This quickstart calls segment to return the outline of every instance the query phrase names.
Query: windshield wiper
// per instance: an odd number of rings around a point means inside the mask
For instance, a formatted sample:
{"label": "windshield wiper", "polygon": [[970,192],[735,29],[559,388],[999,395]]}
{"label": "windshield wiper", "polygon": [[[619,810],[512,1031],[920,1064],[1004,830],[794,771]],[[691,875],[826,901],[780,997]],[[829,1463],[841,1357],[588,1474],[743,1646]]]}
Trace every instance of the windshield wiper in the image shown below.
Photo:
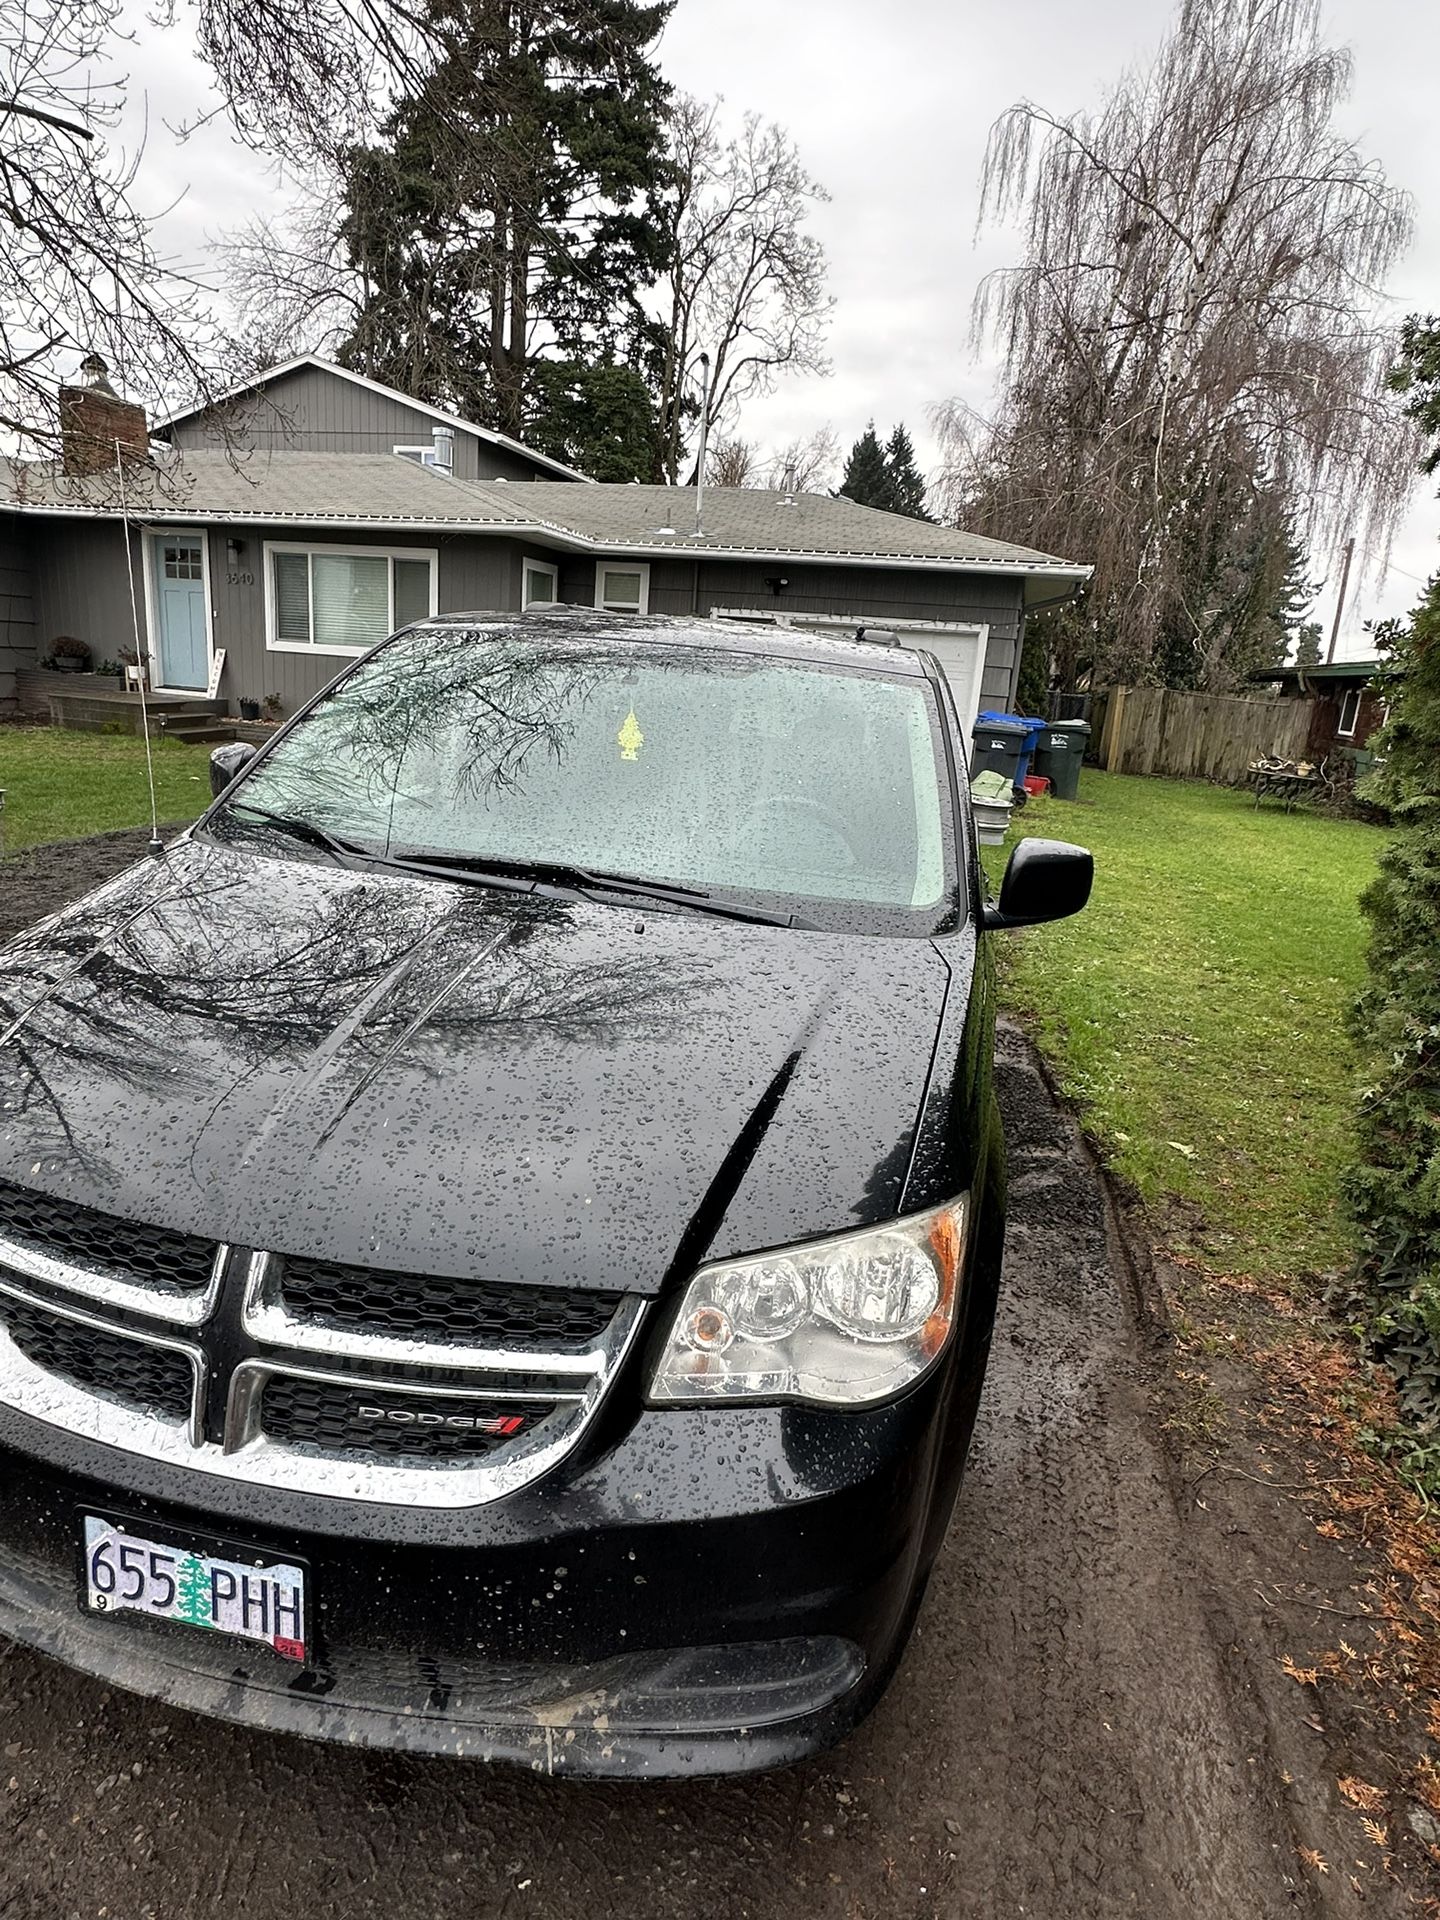
{"label": "windshield wiper", "polygon": [[651,881],[640,877],[593,870],[576,864],[457,854],[413,854],[403,850],[392,856],[395,862],[470,875],[480,882],[526,881],[534,885],[556,886],[586,893],[606,893],[647,900],[740,921],[802,929],[813,925],[792,913],[783,913],[716,895],[702,889]]}
{"label": "windshield wiper", "polygon": [[383,858],[372,849],[343,839],[314,823],[301,818],[276,812],[255,803],[236,799],[228,804],[226,811],[238,811],[254,815],[288,836],[317,847],[337,857],[362,857],[368,859]]}

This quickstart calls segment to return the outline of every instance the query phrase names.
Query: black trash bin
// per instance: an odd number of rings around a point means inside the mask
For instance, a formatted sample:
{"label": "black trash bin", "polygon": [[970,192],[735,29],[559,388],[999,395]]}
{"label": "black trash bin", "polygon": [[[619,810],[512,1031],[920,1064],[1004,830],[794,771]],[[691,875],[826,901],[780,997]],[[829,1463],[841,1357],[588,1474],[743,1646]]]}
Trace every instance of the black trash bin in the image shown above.
{"label": "black trash bin", "polygon": [[1031,726],[1018,720],[987,720],[983,718],[977,720],[972,730],[971,775],[989,771],[1001,773],[1013,784],[1018,784],[1028,769],[1029,748],[1034,735]]}
{"label": "black trash bin", "polygon": [[1067,800],[1077,800],[1081,767],[1091,731],[1089,723],[1080,719],[1049,723],[1037,740],[1033,760],[1033,773],[1049,780],[1054,797]]}

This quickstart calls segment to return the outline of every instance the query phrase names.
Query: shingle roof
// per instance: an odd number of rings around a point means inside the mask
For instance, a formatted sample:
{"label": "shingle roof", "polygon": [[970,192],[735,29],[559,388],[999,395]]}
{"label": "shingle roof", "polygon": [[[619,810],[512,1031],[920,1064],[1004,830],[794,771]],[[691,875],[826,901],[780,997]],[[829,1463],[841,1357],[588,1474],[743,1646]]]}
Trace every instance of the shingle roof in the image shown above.
{"label": "shingle roof", "polygon": [[[697,495],[693,488],[544,482],[470,483],[393,455],[275,451],[237,452],[159,449],[151,464],[128,474],[126,506],[136,518],[402,529],[513,532],[574,551],[655,558],[670,553],[911,566],[942,571],[972,570],[1081,579],[1090,569],[1020,546],[863,507],[843,497],[713,488],[703,494],[701,534],[696,532]],[[41,513],[114,516],[121,510],[116,477],[108,472],[84,480],[63,475],[54,463],[4,462],[0,464],[0,506]]]}
{"label": "shingle roof", "polygon": [[692,488],[627,485],[594,485],[580,489],[550,482],[522,482],[485,490],[504,493],[506,501],[610,550],[630,548],[652,554],[674,551],[809,555],[827,557],[968,561],[1012,565],[1022,572],[1037,564],[1064,566],[1063,560],[1012,544],[864,507],[842,497],[746,489],[707,488],[701,507],[703,534],[696,533],[696,491]]}
{"label": "shingle roof", "polygon": [[[474,523],[477,517],[476,490],[436,470],[394,455],[260,450],[236,452],[155,448],[151,463],[126,471],[126,504],[135,516],[246,520],[441,525]],[[117,476],[109,471],[82,479],[64,475],[55,462],[7,462],[0,483],[0,505],[28,506],[42,511],[115,513],[120,505]],[[498,525],[514,519],[498,502],[492,512]]]}

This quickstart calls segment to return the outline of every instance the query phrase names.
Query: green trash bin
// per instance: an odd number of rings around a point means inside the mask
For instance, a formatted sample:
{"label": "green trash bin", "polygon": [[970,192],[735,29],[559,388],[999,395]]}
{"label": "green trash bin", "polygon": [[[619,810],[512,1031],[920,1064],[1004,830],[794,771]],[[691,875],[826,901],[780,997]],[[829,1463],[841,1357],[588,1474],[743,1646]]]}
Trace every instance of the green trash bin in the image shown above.
{"label": "green trash bin", "polygon": [[1033,773],[1050,781],[1052,794],[1057,798],[1074,801],[1078,798],[1080,772],[1091,731],[1088,722],[1076,720],[1049,723],[1038,738],[1033,757]]}

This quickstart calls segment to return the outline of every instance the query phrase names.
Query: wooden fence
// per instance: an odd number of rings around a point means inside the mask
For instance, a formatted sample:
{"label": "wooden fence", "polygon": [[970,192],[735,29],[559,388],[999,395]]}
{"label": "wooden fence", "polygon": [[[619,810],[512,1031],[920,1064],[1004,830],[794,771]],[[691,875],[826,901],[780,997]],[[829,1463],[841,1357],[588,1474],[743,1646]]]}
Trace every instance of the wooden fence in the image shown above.
{"label": "wooden fence", "polygon": [[1116,687],[1109,690],[1099,740],[1099,761],[1106,771],[1238,783],[1253,760],[1266,755],[1304,759],[1312,713],[1309,701],[1197,694],[1158,687]]}

